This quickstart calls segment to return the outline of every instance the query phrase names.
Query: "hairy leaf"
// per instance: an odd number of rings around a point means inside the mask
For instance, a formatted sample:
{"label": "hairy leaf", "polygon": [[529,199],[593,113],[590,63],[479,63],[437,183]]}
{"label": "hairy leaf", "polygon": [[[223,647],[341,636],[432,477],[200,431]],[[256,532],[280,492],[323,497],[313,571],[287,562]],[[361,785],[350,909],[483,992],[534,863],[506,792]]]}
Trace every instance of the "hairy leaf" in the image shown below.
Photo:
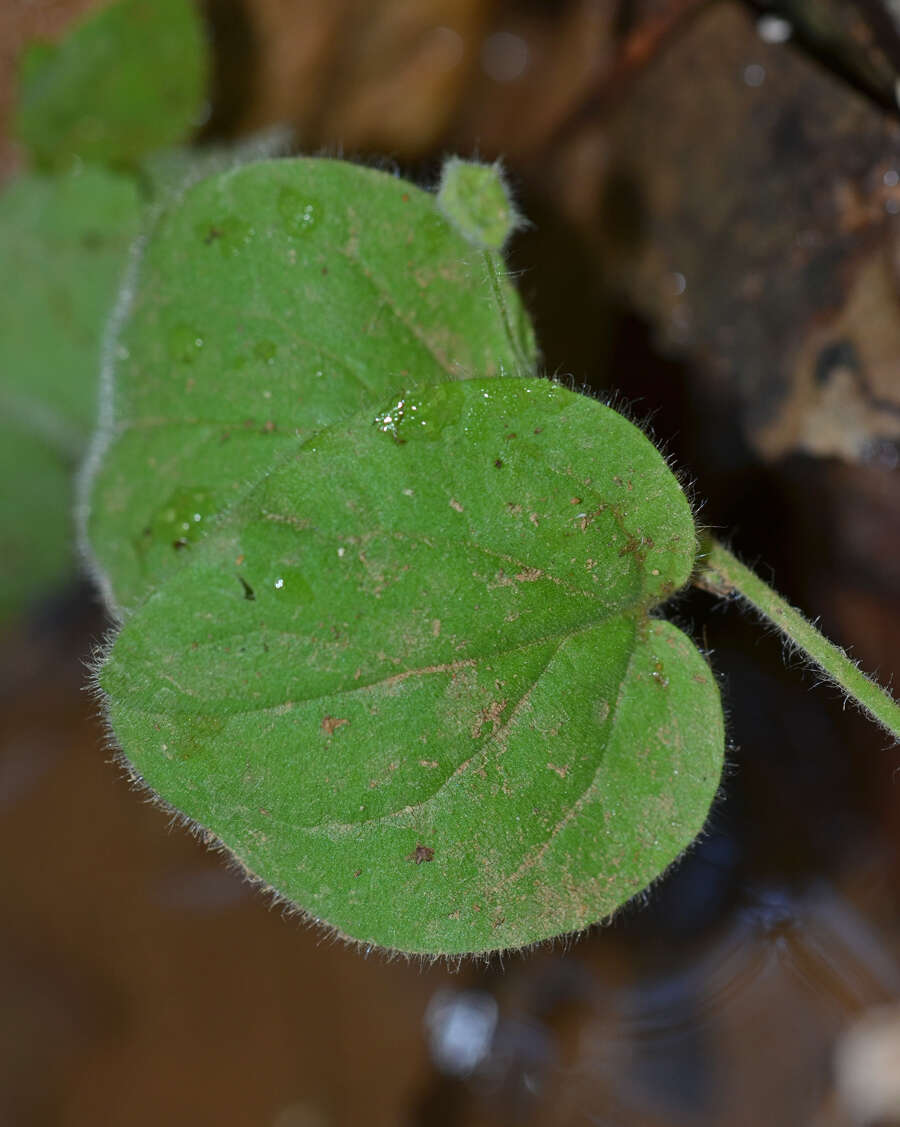
{"label": "hairy leaf", "polygon": [[503,182],[501,168],[497,165],[486,165],[450,157],[443,166],[437,201],[441,211],[469,243],[482,249],[500,251],[513,230],[522,224]]}
{"label": "hairy leaf", "polygon": [[188,0],[120,0],[79,22],[59,44],[31,44],[22,62],[17,129],[35,164],[46,169],[66,168],[75,159],[119,166],[134,166],[145,154],[183,140],[198,122],[206,94],[208,63],[205,32],[195,4]]}
{"label": "hairy leaf", "polygon": [[136,187],[130,179],[95,168],[53,179],[27,175],[12,183],[0,197],[0,369],[0,556],[4,576],[0,592],[0,618],[13,612],[71,570],[71,476],[94,424],[101,338],[107,315],[114,302],[129,247],[139,231],[139,202]]}
{"label": "hairy leaf", "polygon": [[535,360],[531,332],[513,289],[496,277],[496,258],[475,249],[443,218],[432,195],[388,174],[335,161],[306,159],[259,162],[220,174],[194,186],[161,217],[146,252],[132,309],[120,333],[111,431],[91,499],[90,537],[113,603],[129,606],[187,558],[215,513],[228,506],[301,437],[405,389],[475,375],[530,374]]}
{"label": "hairy leaf", "polygon": [[506,379],[447,383],[358,414],[299,445],[213,529],[183,568],[143,602],[121,631],[100,675],[117,738],[137,772],[168,802],[222,838],[247,869],[316,918],[361,942],[427,954],[453,954],[519,946],[588,925],[610,913],[661,873],[699,833],[718,785],[723,753],[722,714],[713,676],[689,639],[648,612],[688,580],[695,557],[695,530],[687,500],[660,455],[638,429],[608,408],[544,380]]}

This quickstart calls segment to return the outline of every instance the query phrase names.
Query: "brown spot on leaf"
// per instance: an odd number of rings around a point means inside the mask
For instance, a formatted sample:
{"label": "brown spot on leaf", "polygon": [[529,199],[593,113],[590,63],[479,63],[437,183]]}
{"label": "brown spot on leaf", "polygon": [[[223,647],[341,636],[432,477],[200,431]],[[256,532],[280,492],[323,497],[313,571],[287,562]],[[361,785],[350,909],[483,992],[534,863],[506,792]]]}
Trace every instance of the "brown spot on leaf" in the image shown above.
{"label": "brown spot on leaf", "polygon": [[500,728],[502,712],[508,702],[504,699],[500,701],[493,701],[488,707],[481,710],[478,717],[471,730],[471,738],[476,739],[481,736],[484,726],[489,723],[491,724],[491,736]]}
{"label": "brown spot on leaf", "polygon": [[618,554],[621,558],[632,553],[638,561],[643,562],[646,558],[646,547],[652,547],[652,540],[629,533],[626,543]]}
{"label": "brown spot on leaf", "polygon": [[418,865],[424,862],[432,862],[434,855],[434,849],[417,842],[415,849],[411,853],[406,856],[406,860],[411,861]]}
{"label": "brown spot on leaf", "polygon": [[580,527],[582,531],[585,531],[593,522],[595,518],[605,512],[607,505],[602,504],[589,514],[582,516],[580,520]]}
{"label": "brown spot on leaf", "polygon": [[532,582],[541,578],[545,572],[538,568],[526,568],[515,575],[516,582]]}
{"label": "brown spot on leaf", "polygon": [[322,730],[329,736],[333,734],[336,729],[349,723],[349,718],[339,718],[328,715],[322,718],[321,726]]}
{"label": "brown spot on leaf", "polygon": [[463,507],[458,501],[454,499],[450,499],[449,503],[451,508],[460,513],[464,511]]}

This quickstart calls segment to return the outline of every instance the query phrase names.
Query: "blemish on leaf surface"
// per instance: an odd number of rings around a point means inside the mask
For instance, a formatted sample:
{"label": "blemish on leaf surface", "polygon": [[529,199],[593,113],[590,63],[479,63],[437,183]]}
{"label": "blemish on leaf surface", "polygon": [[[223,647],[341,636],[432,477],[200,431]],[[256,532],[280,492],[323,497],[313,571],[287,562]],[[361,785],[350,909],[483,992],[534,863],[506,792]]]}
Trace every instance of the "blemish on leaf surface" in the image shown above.
{"label": "blemish on leaf surface", "polygon": [[340,718],[327,715],[321,720],[321,728],[329,736],[333,734],[336,729],[349,723],[349,718]]}

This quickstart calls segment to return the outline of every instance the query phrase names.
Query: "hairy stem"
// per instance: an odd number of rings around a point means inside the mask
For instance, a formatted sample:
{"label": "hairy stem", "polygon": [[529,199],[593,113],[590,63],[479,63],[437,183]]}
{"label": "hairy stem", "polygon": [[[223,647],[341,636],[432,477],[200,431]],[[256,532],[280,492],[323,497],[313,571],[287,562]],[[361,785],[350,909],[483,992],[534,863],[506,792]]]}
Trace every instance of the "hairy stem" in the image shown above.
{"label": "hairy stem", "polygon": [[519,371],[515,375],[526,376],[533,374],[533,365],[528,358],[527,351],[514,322],[513,316],[504,292],[502,280],[504,270],[502,257],[489,250],[483,250],[483,258],[493,298],[501,315],[506,336],[515,357]]}
{"label": "hairy stem", "polygon": [[694,580],[695,585],[720,596],[736,596],[748,603],[775,627],[816,665],[866,713],[892,735],[896,740],[900,740],[900,706],[887,691],[861,671],[845,652],[827,639],[795,609],[713,537],[705,536],[701,547],[699,571]]}

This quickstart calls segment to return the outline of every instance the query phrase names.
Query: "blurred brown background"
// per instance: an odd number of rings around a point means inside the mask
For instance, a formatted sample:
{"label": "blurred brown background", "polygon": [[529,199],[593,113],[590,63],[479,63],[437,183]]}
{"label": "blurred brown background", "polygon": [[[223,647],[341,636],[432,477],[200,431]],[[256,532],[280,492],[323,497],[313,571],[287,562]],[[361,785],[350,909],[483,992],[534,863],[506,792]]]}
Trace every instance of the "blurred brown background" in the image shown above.
{"label": "blurred brown background", "polygon": [[[370,1127],[817,1125],[891,1121],[882,1087],[900,1072],[899,1020],[889,1014],[875,1043],[887,1046],[881,1071],[844,1034],[873,1008],[900,1000],[900,751],[782,654],[779,642],[700,592],[680,597],[671,612],[709,651],[722,680],[732,743],[723,793],[702,843],[644,899],[579,940],[481,965],[423,967],[343,949],[281,914],[130,787],[112,763],[85,682],[85,662],[106,624],[85,584],[32,609],[0,639],[0,1124],[16,1127],[186,1124],[225,1127]],[[295,150],[376,159],[430,186],[447,152],[502,158],[531,227],[516,239],[511,258],[543,346],[545,370],[618,400],[650,425],[691,481],[703,522],[733,531],[734,547],[886,681],[898,664],[900,632],[900,37],[894,0],[787,0],[777,5],[705,0],[211,0],[205,7],[216,58],[214,94],[201,140],[237,139],[279,121],[293,126]],[[91,0],[6,0],[0,9],[0,177],[11,175],[19,159],[7,126],[18,54],[29,37],[58,34]]]}

